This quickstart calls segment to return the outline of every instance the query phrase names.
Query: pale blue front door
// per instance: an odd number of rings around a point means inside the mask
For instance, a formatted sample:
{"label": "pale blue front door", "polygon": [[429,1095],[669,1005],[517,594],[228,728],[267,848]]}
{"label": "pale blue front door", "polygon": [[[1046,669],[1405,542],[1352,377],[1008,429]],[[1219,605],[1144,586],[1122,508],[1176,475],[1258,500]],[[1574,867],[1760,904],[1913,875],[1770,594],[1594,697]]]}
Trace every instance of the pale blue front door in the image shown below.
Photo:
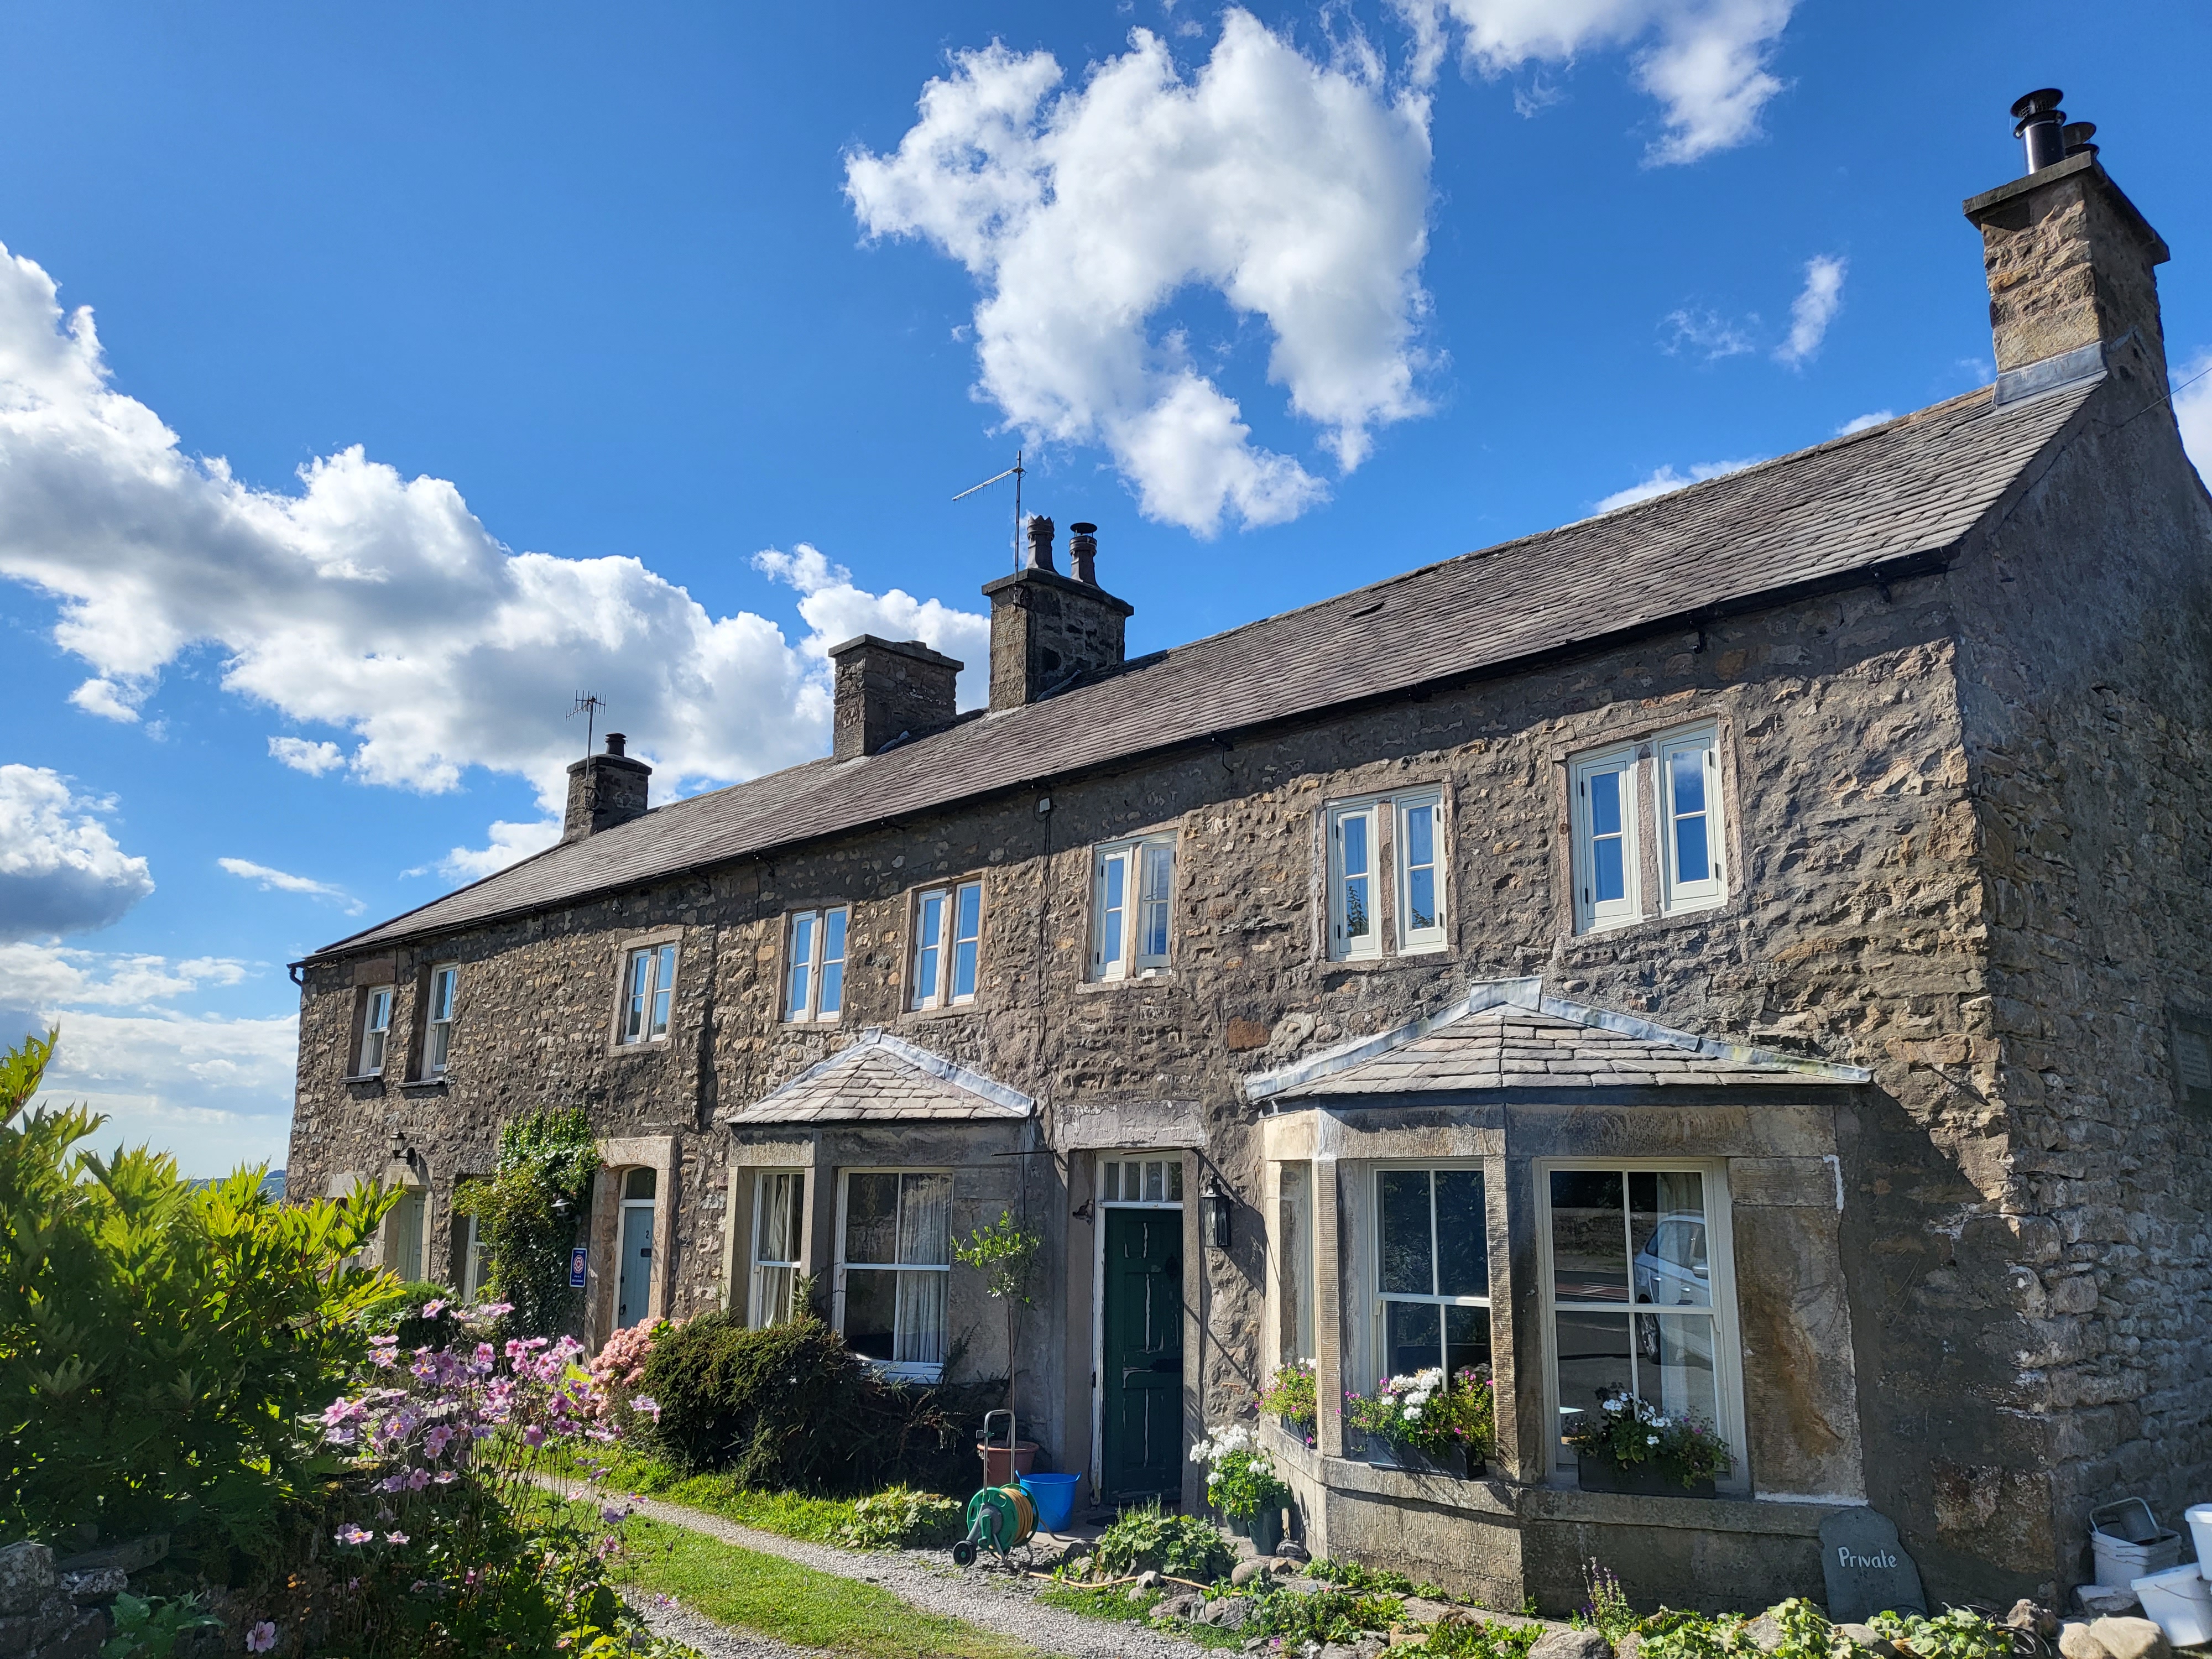
{"label": "pale blue front door", "polygon": [[619,1328],[640,1323],[647,1316],[652,1275],[652,1248],[655,1206],[653,1201],[623,1203],[621,1230],[617,1325]]}

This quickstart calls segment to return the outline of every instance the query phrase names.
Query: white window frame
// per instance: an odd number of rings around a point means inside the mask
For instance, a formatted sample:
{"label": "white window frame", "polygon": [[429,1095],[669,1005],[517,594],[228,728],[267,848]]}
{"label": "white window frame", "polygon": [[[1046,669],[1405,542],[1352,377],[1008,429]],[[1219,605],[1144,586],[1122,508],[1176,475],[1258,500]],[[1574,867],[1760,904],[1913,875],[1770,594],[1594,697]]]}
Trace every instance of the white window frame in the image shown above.
{"label": "white window frame", "polygon": [[[796,1281],[803,1273],[803,1251],[787,1259],[763,1255],[763,1230],[775,1188],[781,1183],[789,1192],[793,1238],[786,1242],[803,1243],[805,1235],[805,1190],[807,1170],[795,1167],[756,1170],[751,1229],[750,1285],[746,1322],[749,1328],[757,1329],[789,1322],[795,1313]],[[780,1310],[769,1307],[769,1297],[765,1281],[768,1271],[788,1270]]]}
{"label": "white window frame", "polygon": [[[1372,799],[1330,806],[1328,819],[1328,896],[1330,957],[1335,960],[1368,960],[1382,957],[1384,908],[1382,888],[1379,802]],[[1354,821],[1364,824],[1365,866],[1361,874],[1367,884],[1367,928],[1364,936],[1353,937],[1347,934],[1349,876],[1345,865],[1345,825]]]}
{"label": "white window frame", "polygon": [[458,992],[459,964],[450,963],[435,964],[430,969],[423,1054],[423,1074],[426,1079],[443,1077],[450,1063],[452,1038]]}
{"label": "white window frame", "polygon": [[356,1065],[352,1075],[365,1077],[381,1075],[389,1059],[392,1018],[396,1000],[394,985],[368,987],[362,1000],[360,1024],[356,1040]]}
{"label": "white window frame", "polygon": [[[786,969],[782,988],[782,1017],[785,1023],[837,1023],[841,1018],[845,964],[849,946],[849,906],[837,905],[790,914],[786,928]],[[835,1006],[824,1007],[823,982],[828,969],[837,969],[838,991]],[[834,935],[836,954],[830,954]]]}
{"label": "white window frame", "polygon": [[[1573,830],[1571,860],[1577,932],[1598,932],[1642,920],[1641,868],[1637,750],[1634,744],[1623,744],[1576,757],[1571,763],[1571,781]],[[1617,775],[1620,815],[1620,840],[1625,892],[1615,899],[1597,899],[1594,884],[1596,836],[1591,802],[1591,780],[1606,775]]]}
{"label": "white window frame", "polygon": [[[842,1334],[846,1328],[847,1291],[851,1272],[893,1273],[951,1273],[953,1231],[950,1201],[946,1212],[945,1263],[847,1263],[849,1183],[854,1176],[889,1175],[901,1177],[899,1201],[902,1206],[905,1178],[929,1176],[953,1176],[951,1168],[857,1166],[839,1169],[835,1248],[835,1326]],[[943,1362],[902,1362],[864,1356],[865,1363],[881,1374],[935,1382],[942,1377]],[[946,1346],[951,1345],[948,1285]],[[894,1237],[899,1230],[894,1222]]]}
{"label": "white window frame", "polygon": [[1277,1364],[1317,1364],[1318,1346],[1316,1316],[1316,1184],[1315,1164],[1310,1159],[1288,1159],[1277,1162],[1274,1251],[1277,1260],[1273,1286],[1277,1306]]}
{"label": "white window frame", "polygon": [[665,1042],[672,1022],[672,991],[678,969],[677,941],[666,940],[631,947],[624,952],[617,1031],[617,1046],[641,1047]]}
{"label": "white window frame", "polygon": [[[1559,1310],[1634,1314],[1638,1304],[1559,1303],[1553,1260],[1551,1180],[1553,1171],[1696,1172],[1703,1178],[1711,1317],[1713,1334],[1717,1430],[1727,1443],[1732,1462],[1729,1472],[1716,1480],[1718,1491],[1747,1497],[1751,1490],[1742,1394],[1737,1292],[1733,1269],[1732,1206],[1724,1159],[1561,1158],[1534,1160],[1543,1381],[1549,1484],[1572,1488],[1577,1485],[1573,1453],[1563,1442],[1556,1330]],[[1634,1271],[1624,1231],[1624,1258],[1630,1265],[1632,1297]],[[1668,1314],[1695,1314],[1700,1310],[1672,1307]]]}
{"label": "white window frame", "polygon": [[[1389,1302],[1431,1304],[1439,1307],[1439,1346],[1437,1357],[1440,1366],[1448,1351],[1448,1322],[1441,1310],[1449,1307],[1479,1307],[1484,1310],[1486,1322],[1491,1319],[1492,1304],[1487,1284],[1480,1296],[1384,1292],[1380,1284],[1382,1259],[1382,1182],[1385,1174],[1417,1172],[1429,1175],[1431,1284],[1437,1266],[1437,1233],[1434,1176],[1441,1172],[1469,1172],[1481,1178],[1484,1198],[1485,1261],[1489,1262],[1492,1241],[1488,1237],[1489,1175],[1484,1160],[1445,1158],[1380,1161],[1370,1165],[1369,1199],[1371,1218],[1367,1279],[1372,1301],[1372,1349],[1378,1373],[1387,1370],[1389,1361],[1387,1314]],[[1495,1353],[1497,1334],[1493,1325],[1491,1352]]]}
{"label": "white window frame", "polygon": [[[1173,945],[1176,835],[1166,832],[1099,845],[1093,856],[1089,978],[1103,982],[1152,976],[1169,971]],[[1160,949],[1154,951],[1144,948],[1152,930],[1146,923],[1158,913]],[[1110,904],[1111,888],[1119,879],[1121,903]],[[1157,873],[1161,890],[1153,894],[1148,883]]]}
{"label": "white window frame", "polygon": [[[1709,726],[1663,736],[1653,744],[1656,822],[1659,826],[1662,911],[1670,915],[1714,908],[1726,902],[1724,851],[1726,819],[1722,805],[1722,782],[1717,727]],[[1674,756],[1697,755],[1704,787],[1703,808],[1709,875],[1699,881],[1678,880],[1678,823],[1671,781]]]}
{"label": "white window frame", "polygon": [[[1095,1189],[1099,1205],[1113,1207],[1181,1208],[1184,1201],[1182,1157],[1179,1152],[1164,1152],[1123,1158],[1109,1154],[1100,1157],[1095,1176]],[[1135,1196],[1122,1196],[1130,1181],[1135,1182]]]}
{"label": "white window frame", "polygon": [[[1447,946],[1448,867],[1445,854],[1442,793],[1440,789],[1393,797],[1395,878],[1391,906],[1395,924],[1395,941],[1398,953],[1407,955],[1444,950]],[[1417,929],[1411,925],[1412,841],[1407,827],[1413,812],[1425,809],[1431,812],[1430,856],[1435,915],[1432,926]]]}
{"label": "white window frame", "polygon": [[[978,878],[916,891],[912,906],[914,934],[910,1008],[915,1012],[973,1004],[981,981],[981,951],[983,924],[982,883]],[[974,953],[973,981],[963,993],[957,986],[960,955],[963,945],[972,945]],[[961,933],[963,901],[971,892],[975,896],[974,933]],[[932,906],[935,908],[934,927],[931,923]]]}
{"label": "white window frame", "polygon": [[471,1213],[455,1217],[456,1224],[462,1229],[461,1273],[461,1295],[464,1302],[472,1304],[479,1299],[484,1283],[484,1262],[488,1243],[483,1236],[480,1218]]}

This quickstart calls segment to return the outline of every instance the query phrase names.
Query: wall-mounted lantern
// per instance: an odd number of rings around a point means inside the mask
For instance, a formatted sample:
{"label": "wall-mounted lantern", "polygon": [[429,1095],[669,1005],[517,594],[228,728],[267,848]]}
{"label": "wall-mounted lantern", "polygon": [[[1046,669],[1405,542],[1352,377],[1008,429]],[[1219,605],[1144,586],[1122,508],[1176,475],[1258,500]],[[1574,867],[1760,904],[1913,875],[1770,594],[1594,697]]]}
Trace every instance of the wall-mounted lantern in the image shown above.
{"label": "wall-mounted lantern", "polygon": [[1211,1249],[1225,1250],[1231,1247],[1231,1221],[1233,1200],[1221,1188],[1216,1176],[1209,1171],[1203,1182],[1200,1196],[1201,1218],[1206,1245]]}

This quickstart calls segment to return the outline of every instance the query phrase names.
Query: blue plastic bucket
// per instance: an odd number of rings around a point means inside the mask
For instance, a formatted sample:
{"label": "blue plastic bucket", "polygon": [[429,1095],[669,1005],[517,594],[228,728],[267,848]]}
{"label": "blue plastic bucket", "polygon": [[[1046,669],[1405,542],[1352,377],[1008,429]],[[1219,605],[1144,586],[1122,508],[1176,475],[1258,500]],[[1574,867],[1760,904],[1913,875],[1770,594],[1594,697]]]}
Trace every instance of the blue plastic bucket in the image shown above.
{"label": "blue plastic bucket", "polygon": [[1030,1493],[1037,1512],[1038,1529],[1054,1533],[1065,1530],[1071,1522],[1079,1474],[1030,1474],[1020,1477],[1020,1485]]}

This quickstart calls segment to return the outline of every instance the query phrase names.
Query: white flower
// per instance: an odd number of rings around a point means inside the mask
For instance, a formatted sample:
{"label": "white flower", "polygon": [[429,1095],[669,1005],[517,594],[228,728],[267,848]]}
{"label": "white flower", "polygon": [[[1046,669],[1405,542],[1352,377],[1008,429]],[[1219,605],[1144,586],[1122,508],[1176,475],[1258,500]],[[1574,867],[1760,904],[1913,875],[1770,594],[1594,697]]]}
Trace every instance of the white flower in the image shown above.
{"label": "white flower", "polygon": [[1421,1407],[1419,1404],[1406,1407],[1402,1414],[1407,1421],[1418,1420],[1421,1413]]}
{"label": "white flower", "polygon": [[1655,1435],[1647,1437],[1647,1445],[1656,1446],[1660,1443],[1658,1437]]}

